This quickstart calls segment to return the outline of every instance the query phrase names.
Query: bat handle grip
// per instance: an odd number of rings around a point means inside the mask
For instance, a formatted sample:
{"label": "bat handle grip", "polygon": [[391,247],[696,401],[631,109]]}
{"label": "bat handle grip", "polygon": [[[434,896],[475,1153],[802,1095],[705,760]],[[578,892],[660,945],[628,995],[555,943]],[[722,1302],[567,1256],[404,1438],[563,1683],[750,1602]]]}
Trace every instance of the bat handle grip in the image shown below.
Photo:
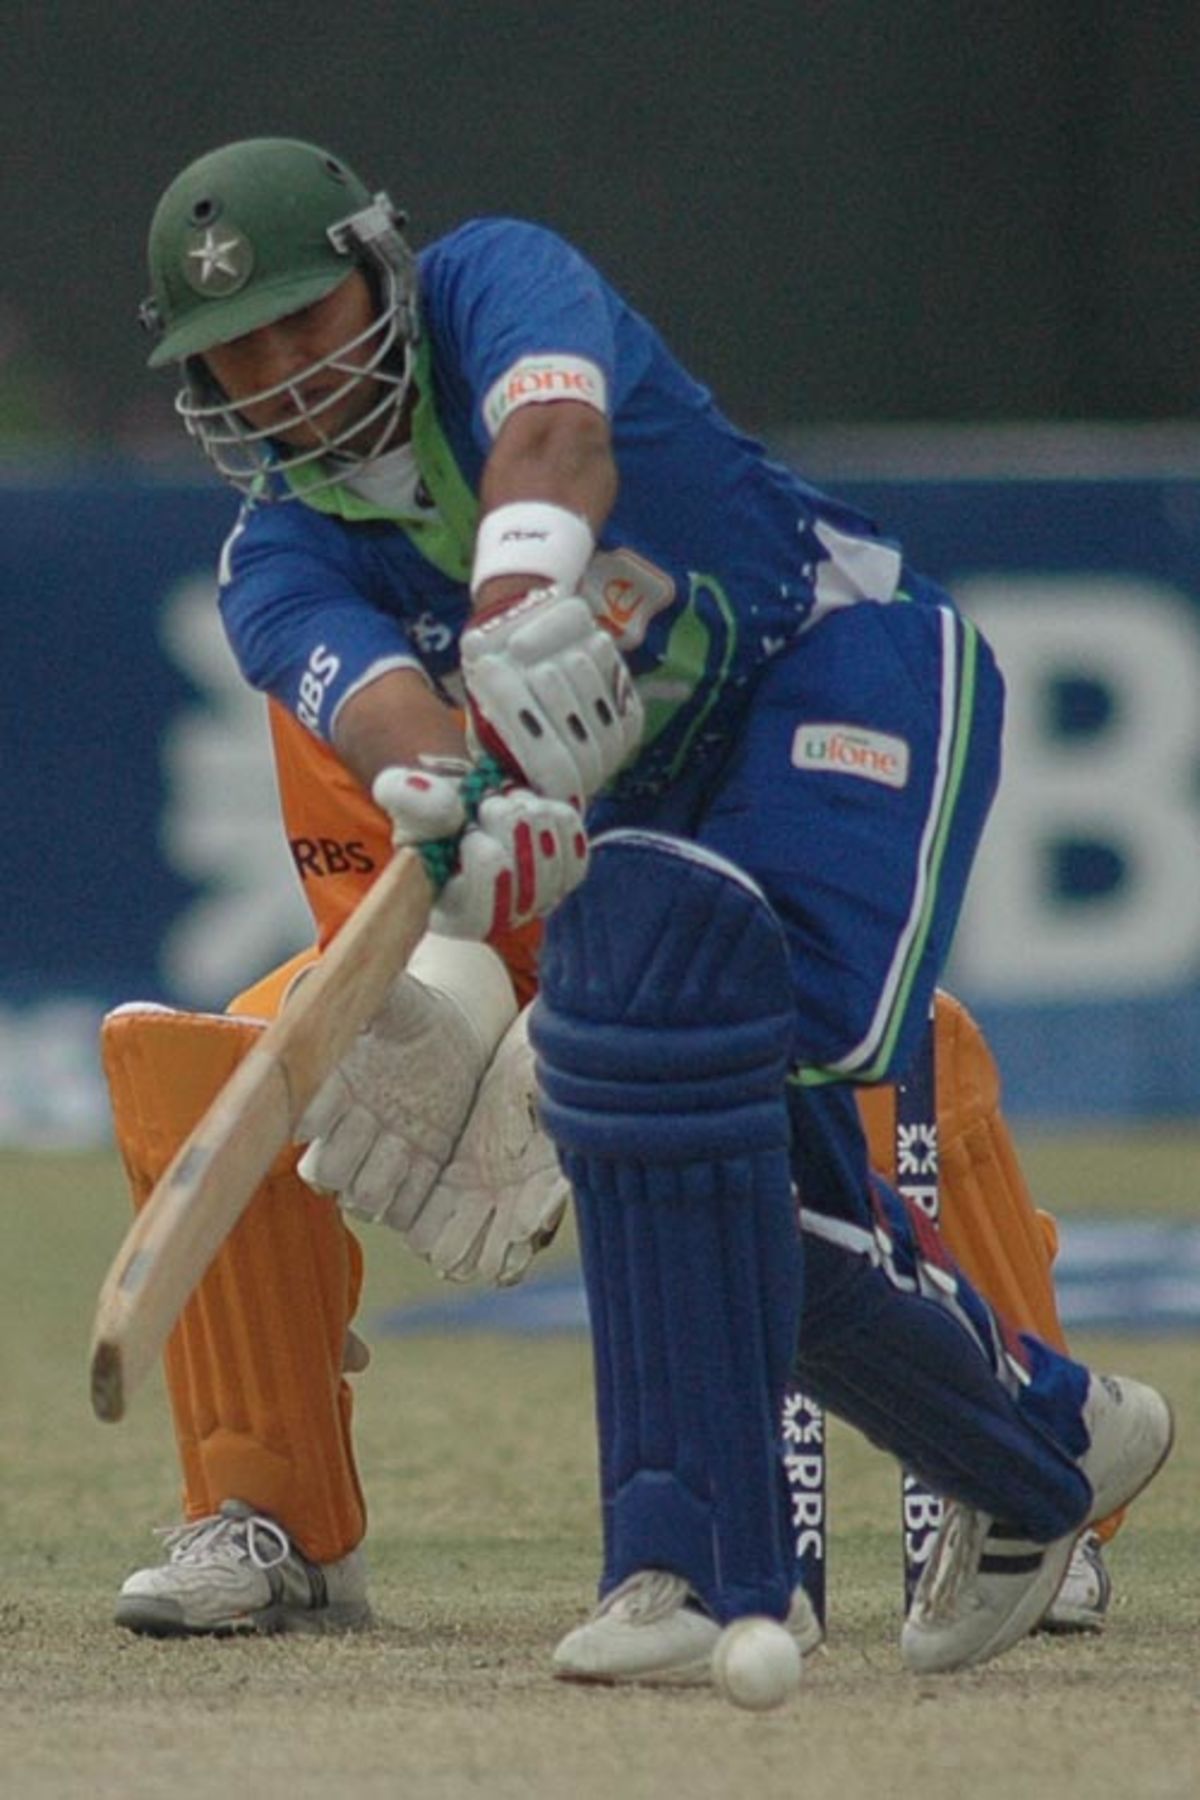
{"label": "bat handle grip", "polygon": [[[483,799],[509,784],[512,778],[490,752],[483,752],[461,780],[460,795],[470,823],[474,822]],[[458,869],[460,836],[424,842],[415,846],[424,864],[435,892],[439,892]]]}

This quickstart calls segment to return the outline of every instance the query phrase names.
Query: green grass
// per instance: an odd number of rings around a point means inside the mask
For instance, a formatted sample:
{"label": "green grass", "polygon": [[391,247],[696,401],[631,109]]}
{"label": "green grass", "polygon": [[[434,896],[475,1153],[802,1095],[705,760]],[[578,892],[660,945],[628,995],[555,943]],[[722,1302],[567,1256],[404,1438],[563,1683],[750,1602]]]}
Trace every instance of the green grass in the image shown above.
{"label": "green grass", "polygon": [[1039,1203],[1055,1212],[1126,1217],[1139,1215],[1195,1219],[1200,1211],[1200,1124],[1184,1122],[1170,1123],[1153,1122],[1134,1129],[1059,1133],[1026,1131],[1021,1142],[1022,1163]]}
{"label": "green grass", "polygon": [[[0,1203],[6,1223],[0,1369],[0,1796],[213,1797],[248,1787],[257,1800],[336,1795],[593,1800],[644,1795],[859,1800],[1082,1796],[1097,1800],[1190,1795],[1194,1788],[1200,1571],[1200,1350],[1189,1340],[1087,1340],[1076,1347],[1091,1361],[1148,1375],[1172,1394],[1181,1422],[1178,1452],[1111,1551],[1119,1599],[1102,1641],[1032,1639],[989,1669],[920,1682],[900,1669],[898,1505],[895,1470],[844,1431],[832,1438],[831,1645],[810,1663],[797,1705],[762,1718],[739,1714],[711,1694],[574,1691],[547,1678],[548,1649],[588,1605],[596,1573],[596,1527],[587,1350],[582,1340],[461,1337],[376,1340],[373,1367],[358,1380],[360,1458],[370,1506],[375,1630],[351,1639],[162,1644],[138,1641],[110,1626],[112,1594],[128,1569],[157,1555],[149,1529],[177,1516],[175,1457],[160,1383],[150,1384],[119,1428],[96,1424],[86,1401],[86,1351],[94,1294],[126,1219],[124,1187],[114,1158],[0,1155]],[[1148,1135],[1137,1141],[1034,1143],[1028,1158],[1039,1200],[1065,1211],[1182,1210],[1200,1172],[1197,1137]],[[366,1321],[399,1300],[444,1294],[386,1233],[370,1233]]]}

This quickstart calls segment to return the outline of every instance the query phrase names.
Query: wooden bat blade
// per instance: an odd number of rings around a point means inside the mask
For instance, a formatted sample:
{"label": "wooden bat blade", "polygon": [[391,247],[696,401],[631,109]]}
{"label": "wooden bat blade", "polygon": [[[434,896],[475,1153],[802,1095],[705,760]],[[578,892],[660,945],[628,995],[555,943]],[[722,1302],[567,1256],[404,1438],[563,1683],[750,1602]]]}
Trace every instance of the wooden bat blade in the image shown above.
{"label": "wooden bat blade", "polygon": [[424,864],[414,851],[397,852],[321,959],[235,1071],[177,1153],[131,1225],[101,1287],[94,1324],[90,1368],[91,1399],[96,1416],[112,1423],[124,1417],[132,1394],[159,1357],[183,1307],[294,1130],[310,1100],[380,1004],[383,993],[407,961],[426,928],[433,894]]}

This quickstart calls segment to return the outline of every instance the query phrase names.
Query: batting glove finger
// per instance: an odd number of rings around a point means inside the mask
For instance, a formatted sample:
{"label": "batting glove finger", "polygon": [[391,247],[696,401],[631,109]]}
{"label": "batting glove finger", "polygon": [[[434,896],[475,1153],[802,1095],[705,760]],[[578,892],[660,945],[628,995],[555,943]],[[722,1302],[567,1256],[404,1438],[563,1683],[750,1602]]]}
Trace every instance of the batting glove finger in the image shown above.
{"label": "batting glove finger", "polygon": [[473,622],[463,635],[459,649],[474,739],[541,793],[582,806],[618,771],[640,739],[643,723],[642,708],[628,670],[611,637],[597,623],[586,600],[551,588],[535,591]]}

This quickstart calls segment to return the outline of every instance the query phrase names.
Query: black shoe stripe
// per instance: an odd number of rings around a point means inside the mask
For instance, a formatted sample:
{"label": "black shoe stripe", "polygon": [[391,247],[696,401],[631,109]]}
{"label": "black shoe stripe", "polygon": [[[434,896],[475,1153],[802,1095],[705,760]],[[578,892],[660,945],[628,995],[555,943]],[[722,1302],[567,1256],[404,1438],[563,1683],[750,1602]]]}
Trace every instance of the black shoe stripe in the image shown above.
{"label": "black shoe stripe", "polygon": [[1024,1553],[1003,1553],[995,1551],[987,1552],[981,1557],[979,1566],[981,1574],[1016,1575],[1034,1573],[1039,1569],[1044,1559],[1043,1553],[1037,1551]]}
{"label": "black shoe stripe", "polygon": [[[323,1567],[310,1562],[293,1549],[293,1555],[303,1568],[307,1577],[309,1589],[309,1607],[314,1611],[324,1610],[329,1604],[327,1579]],[[281,1566],[275,1565],[265,1570],[272,1601],[276,1604],[286,1604],[286,1584]]]}

